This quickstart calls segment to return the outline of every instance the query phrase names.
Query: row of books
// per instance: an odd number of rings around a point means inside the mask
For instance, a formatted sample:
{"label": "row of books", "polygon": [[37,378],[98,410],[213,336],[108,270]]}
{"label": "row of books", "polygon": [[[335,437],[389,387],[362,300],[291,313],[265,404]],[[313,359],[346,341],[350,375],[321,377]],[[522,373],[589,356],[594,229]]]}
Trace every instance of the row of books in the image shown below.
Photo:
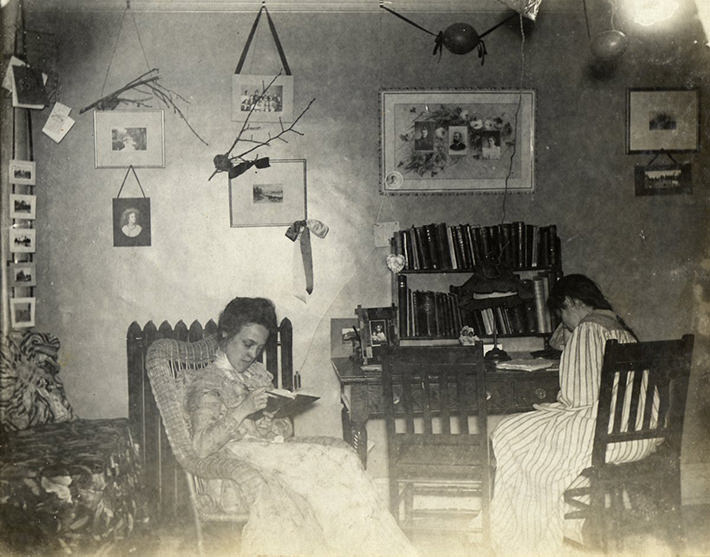
{"label": "row of books", "polygon": [[413,290],[407,287],[407,279],[405,275],[398,275],[398,286],[399,326],[400,336],[406,338],[418,337],[437,338],[457,338],[464,324],[462,317],[457,295],[453,293],[437,292],[429,290]]}
{"label": "row of books", "polygon": [[450,292],[439,292],[427,290],[413,290],[408,287],[406,274],[400,274],[397,278],[397,291],[399,311],[399,328],[401,337],[457,338],[463,325],[471,326],[479,337],[489,337],[495,335],[522,335],[551,333],[556,324],[548,310],[546,304],[549,293],[549,276],[542,274],[523,281],[531,283],[532,298],[523,298],[517,292],[493,293],[464,301],[460,300],[456,287],[452,287]]}
{"label": "row of books", "polygon": [[484,226],[464,224],[450,225],[444,223],[416,226],[396,232],[390,242],[393,253],[405,256],[405,271],[431,270],[432,271],[473,269],[487,262],[501,263],[512,269],[545,268],[558,266],[561,260],[561,248],[555,224],[543,226],[528,224],[521,221]]}
{"label": "row of books", "polygon": [[532,293],[531,297],[524,297],[516,292],[497,293],[474,295],[474,299],[461,302],[463,319],[469,323],[479,335],[489,336],[495,333],[503,335],[521,335],[551,333],[556,325],[547,307],[547,299],[549,295],[550,286],[549,277],[545,274],[541,274],[529,279],[521,279],[521,292],[527,291]]}

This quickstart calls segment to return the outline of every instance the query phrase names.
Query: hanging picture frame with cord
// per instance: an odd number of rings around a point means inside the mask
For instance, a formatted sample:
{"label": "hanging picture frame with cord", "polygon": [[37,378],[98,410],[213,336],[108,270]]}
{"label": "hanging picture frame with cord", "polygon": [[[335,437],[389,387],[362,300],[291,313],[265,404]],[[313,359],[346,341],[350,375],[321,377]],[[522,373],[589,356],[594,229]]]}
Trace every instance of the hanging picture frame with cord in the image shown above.
{"label": "hanging picture frame with cord", "polygon": [[501,193],[513,192],[528,193],[534,192],[534,125],[535,91],[529,90],[381,90],[380,95],[380,192],[384,194],[426,194]]}

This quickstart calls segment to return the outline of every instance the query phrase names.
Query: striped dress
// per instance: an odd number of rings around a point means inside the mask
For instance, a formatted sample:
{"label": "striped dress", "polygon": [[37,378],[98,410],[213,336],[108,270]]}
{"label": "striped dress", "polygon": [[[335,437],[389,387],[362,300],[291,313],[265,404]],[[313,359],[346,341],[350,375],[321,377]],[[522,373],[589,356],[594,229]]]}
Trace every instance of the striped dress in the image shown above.
{"label": "striped dress", "polygon": [[[560,389],[557,402],[537,405],[535,411],[505,417],[491,434],[496,464],[494,495],[491,507],[491,536],[494,549],[499,557],[514,555],[558,555],[563,553],[563,535],[564,515],[563,492],[591,462],[596,410],[604,348],[607,339],[616,339],[623,343],[636,341],[631,333],[625,329],[613,312],[595,309],[572,332],[563,350],[559,370]],[[653,451],[654,443],[642,440],[617,445],[606,455],[611,462],[626,462],[643,458]],[[581,521],[575,520],[577,528],[581,528]]]}

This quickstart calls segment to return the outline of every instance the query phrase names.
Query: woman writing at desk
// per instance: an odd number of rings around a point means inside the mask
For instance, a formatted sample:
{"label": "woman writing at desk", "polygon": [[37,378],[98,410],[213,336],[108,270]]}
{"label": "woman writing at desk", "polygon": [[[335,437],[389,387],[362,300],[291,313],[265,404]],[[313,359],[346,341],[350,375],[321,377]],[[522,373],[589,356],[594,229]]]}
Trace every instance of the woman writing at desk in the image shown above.
{"label": "woman writing at desk", "polygon": [[[562,553],[564,512],[563,492],[585,467],[590,467],[596,410],[604,348],[607,339],[616,339],[622,343],[636,342],[636,338],[612,308],[595,283],[584,275],[572,274],[562,278],[553,286],[548,301],[548,308],[560,316],[562,322],[550,343],[563,341],[562,353],[559,372],[560,390],[556,402],[535,405],[536,411],[511,416],[503,419],[491,435],[496,464],[494,496],[491,507],[491,538],[496,554],[500,557],[519,554],[528,555],[556,555]],[[617,444],[609,454],[609,462],[629,462],[645,457],[653,451],[654,444],[643,440]],[[654,411],[659,402],[654,399]]]}
{"label": "woman writing at desk", "polygon": [[[263,298],[235,298],[226,307],[219,318],[218,329],[219,350],[214,361],[194,376],[187,389],[186,404],[194,448],[200,457],[215,455],[222,459],[226,470],[231,460],[241,472],[222,484],[216,494],[217,504],[226,510],[233,510],[240,500],[247,501],[250,515],[241,537],[241,555],[280,556],[415,556],[415,552],[389,512],[378,500],[374,484],[366,475],[358,458],[350,446],[335,438],[293,438],[290,420],[274,418],[264,411],[267,401],[266,389],[272,386],[272,376],[257,359],[270,335],[276,331],[277,323],[273,302]],[[245,463],[251,472],[243,472]]]}

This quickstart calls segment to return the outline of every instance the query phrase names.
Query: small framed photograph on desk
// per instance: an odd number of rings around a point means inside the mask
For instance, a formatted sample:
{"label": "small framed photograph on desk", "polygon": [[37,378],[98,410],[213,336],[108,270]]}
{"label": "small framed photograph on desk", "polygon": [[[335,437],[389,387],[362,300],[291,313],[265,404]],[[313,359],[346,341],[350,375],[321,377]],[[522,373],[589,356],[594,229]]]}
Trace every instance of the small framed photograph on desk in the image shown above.
{"label": "small framed photograph on desk", "polygon": [[389,346],[398,344],[398,338],[396,326],[397,320],[397,311],[395,305],[387,307],[364,308],[360,305],[355,310],[358,320],[358,327],[360,338],[362,358],[363,364],[381,361],[381,353]]}

